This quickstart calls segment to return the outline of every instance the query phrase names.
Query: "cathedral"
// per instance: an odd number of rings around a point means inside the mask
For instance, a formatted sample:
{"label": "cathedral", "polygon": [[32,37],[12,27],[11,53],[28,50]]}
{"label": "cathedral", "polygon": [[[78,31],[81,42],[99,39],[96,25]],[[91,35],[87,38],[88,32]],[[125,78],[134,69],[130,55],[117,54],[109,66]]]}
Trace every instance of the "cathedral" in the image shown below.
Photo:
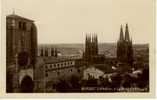
{"label": "cathedral", "polygon": [[125,31],[125,37],[123,33],[123,28],[121,25],[120,32],[120,37],[117,43],[117,58],[120,63],[126,63],[130,65],[132,65],[133,61],[133,53],[132,40],[129,35],[129,31],[128,24],[126,24]]}
{"label": "cathedral", "polygon": [[101,63],[104,62],[104,56],[99,54],[98,50],[99,52],[98,47],[98,42],[97,35],[95,34],[90,35],[92,34],[88,35],[90,34],[86,35],[85,46],[84,58],[85,62],[87,62],[89,64]]}
{"label": "cathedral", "polygon": [[84,58],[85,56],[85,61],[90,62],[92,62],[92,59],[93,57],[98,55],[98,46],[97,35],[93,34],[94,35],[86,35],[85,46],[85,51]]}

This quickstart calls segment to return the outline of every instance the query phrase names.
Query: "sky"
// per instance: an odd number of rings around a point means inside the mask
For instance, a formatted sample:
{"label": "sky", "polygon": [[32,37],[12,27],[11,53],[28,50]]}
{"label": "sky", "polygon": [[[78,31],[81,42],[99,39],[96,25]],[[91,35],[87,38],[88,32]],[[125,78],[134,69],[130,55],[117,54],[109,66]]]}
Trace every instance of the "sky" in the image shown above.
{"label": "sky", "polygon": [[37,27],[38,33],[38,43],[85,43],[85,37],[87,33],[96,33],[98,36],[98,42],[117,42],[120,32],[120,25],[122,25],[124,30],[126,22],[128,23],[130,34],[134,43],[149,43],[152,38],[153,34],[155,34],[155,0],[2,0],[2,7],[4,15],[12,14],[14,8],[15,14],[34,20]]}

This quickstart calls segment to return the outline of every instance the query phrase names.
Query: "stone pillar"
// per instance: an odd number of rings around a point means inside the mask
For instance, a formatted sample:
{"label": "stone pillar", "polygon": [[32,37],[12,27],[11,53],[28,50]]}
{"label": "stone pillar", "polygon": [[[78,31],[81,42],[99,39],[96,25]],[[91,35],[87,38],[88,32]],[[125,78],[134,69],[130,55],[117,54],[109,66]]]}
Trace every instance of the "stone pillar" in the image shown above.
{"label": "stone pillar", "polygon": [[43,47],[43,56],[45,56],[45,47]]}
{"label": "stone pillar", "polygon": [[51,48],[48,48],[48,56],[51,56]]}

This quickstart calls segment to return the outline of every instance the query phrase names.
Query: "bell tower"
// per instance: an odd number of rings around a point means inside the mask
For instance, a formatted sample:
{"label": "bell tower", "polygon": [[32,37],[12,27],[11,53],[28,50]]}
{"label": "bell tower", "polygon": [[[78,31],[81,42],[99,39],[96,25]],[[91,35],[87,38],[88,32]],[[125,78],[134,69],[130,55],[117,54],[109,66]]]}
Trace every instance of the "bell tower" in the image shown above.
{"label": "bell tower", "polygon": [[[34,81],[34,69],[36,64],[37,50],[37,29],[35,25],[33,20],[28,19],[17,15],[14,13],[12,14],[7,16],[6,19],[6,38],[7,42],[6,45],[7,49],[6,54],[7,66],[7,92],[33,92],[34,84],[33,79]],[[32,86],[29,88],[30,84]],[[29,86],[28,84],[29,82]]]}
{"label": "bell tower", "polygon": [[132,39],[130,39],[129,32],[128,24],[126,24],[125,31],[125,37],[124,37],[122,25],[121,26],[120,31],[120,35],[119,39],[117,43],[117,57],[118,61],[122,63],[126,63],[132,65],[133,59],[133,50],[132,43]]}

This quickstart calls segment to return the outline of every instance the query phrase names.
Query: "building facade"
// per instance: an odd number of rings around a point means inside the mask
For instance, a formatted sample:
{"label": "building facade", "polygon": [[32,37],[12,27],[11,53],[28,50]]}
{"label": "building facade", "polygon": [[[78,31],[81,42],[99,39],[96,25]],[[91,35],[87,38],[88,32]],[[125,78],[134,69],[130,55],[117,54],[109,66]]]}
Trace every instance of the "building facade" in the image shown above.
{"label": "building facade", "polygon": [[33,92],[34,85],[33,81],[34,71],[33,73],[36,64],[37,50],[37,30],[36,25],[35,25],[33,20],[28,19],[17,15],[13,13],[13,14],[6,16],[6,58],[7,82],[7,92]]}
{"label": "building facade", "polygon": [[77,74],[82,75],[82,74],[84,67],[83,62],[82,64],[82,59],[70,59],[66,58],[52,57],[41,57],[37,58],[40,59],[40,63],[42,64],[38,65],[38,68],[36,68],[35,73],[39,73],[36,76],[36,92],[54,92],[58,91],[56,89],[57,87],[56,86],[60,80],[69,80],[69,79],[72,75],[76,75]]}
{"label": "building facade", "polygon": [[125,35],[124,37],[123,30],[122,26],[121,25],[120,33],[120,37],[117,43],[117,58],[119,62],[123,63],[127,63],[131,65],[132,65],[133,61],[133,49],[132,40],[129,35],[129,31],[128,24],[126,24],[125,31]]}

